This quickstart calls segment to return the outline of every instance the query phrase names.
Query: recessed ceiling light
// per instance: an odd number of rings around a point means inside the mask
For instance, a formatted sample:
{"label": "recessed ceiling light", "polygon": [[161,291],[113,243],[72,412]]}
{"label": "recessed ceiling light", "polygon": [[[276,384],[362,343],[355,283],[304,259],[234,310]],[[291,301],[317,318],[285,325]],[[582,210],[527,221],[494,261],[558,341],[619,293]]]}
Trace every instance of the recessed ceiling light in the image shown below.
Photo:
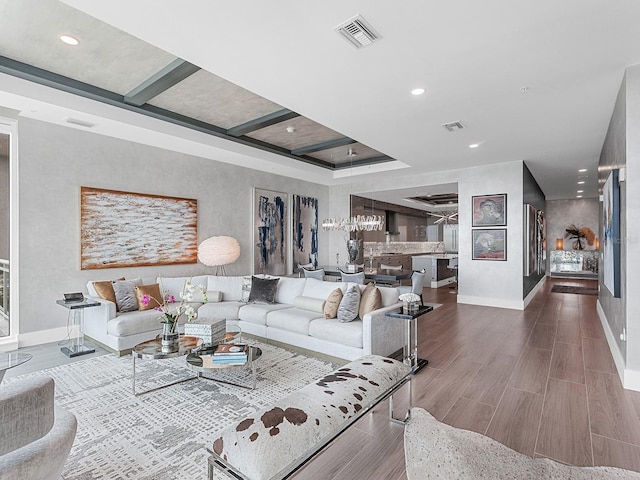
{"label": "recessed ceiling light", "polygon": [[470,144],[469,147],[470,148],[475,148],[479,147],[479,144],[475,143],[474,144]]}
{"label": "recessed ceiling light", "polygon": [[580,195],[577,195],[576,198],[581,198],[584,196]]}
{"label": "recessed ceiling light", "polygon": [[585,191],[583,190],[577,190],[577,193],[582,193]]}
{"label": "recessed ceiling light", "polygon": [[423,88],[416,88],[412,90],[411,89],[411,94],[415,96],[417,96],[421,95],[425,93],[425,89]]}
{"label": "recessed ceiling light", "polygon": [[79,44],[79,40],[72,36],[66,35],[60,35],[58,38],[64,43],[68,45],[75,46]]}
{"label": "recessed ceiling light", "polygon": [[587,172],[587,169],[585,168],[581,168],[583,169],[579,169],[578,172],[581,173]]}
{"label": "recessed ceiling light", "polygon": [[586,183],[584,182],[586,181],[578,181],[577,183],[581,185]]}

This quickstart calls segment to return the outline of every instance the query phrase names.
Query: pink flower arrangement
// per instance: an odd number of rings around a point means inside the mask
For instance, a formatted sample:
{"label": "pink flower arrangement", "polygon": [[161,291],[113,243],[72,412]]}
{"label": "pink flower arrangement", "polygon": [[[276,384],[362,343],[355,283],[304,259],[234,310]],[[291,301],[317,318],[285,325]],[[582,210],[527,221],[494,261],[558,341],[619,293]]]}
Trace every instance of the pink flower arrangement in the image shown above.
{"label": "pink flower arrangement", "polygon": [[180,292],[181,301],[176,307],[172,309],[172,304],[175,304],[175,299],[173,295],[169,295],[165,292],[162,302],[150,295],[146,294],[142,296],[141,301],[147,307],[152,300],[158,305],[154,309],[162,313],[161,321],[171,324],[171,332],[174,333],[177,328],[179,317],[183,314],[187,316],[187,321],[191,322],[195,318],[197,317],[197,313],[193,306],[189,305],[185,305],[185,302],[191,302],[193,299],[193,293],[197,290],[201,291],[206,303],[206,289],[199,285],[194,285],[188,280],[187,280],[181,293]]}

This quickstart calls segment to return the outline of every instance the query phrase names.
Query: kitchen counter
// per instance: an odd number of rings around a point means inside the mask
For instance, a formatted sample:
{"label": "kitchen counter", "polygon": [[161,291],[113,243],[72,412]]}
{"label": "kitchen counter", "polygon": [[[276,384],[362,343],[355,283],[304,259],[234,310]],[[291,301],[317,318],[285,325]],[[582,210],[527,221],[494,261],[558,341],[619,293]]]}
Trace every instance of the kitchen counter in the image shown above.
{"label": "kitchen counter", "polygon": [[424,255],[416,255],[412,256],[412,270],[419,270],[424,269],[426,273],[425,282],[425,287],[436,288],[444,286],[455,282],[456,274],[456,270],[448,268],[450,260],[454,258],[458,258],[458,254],[426,254]]}

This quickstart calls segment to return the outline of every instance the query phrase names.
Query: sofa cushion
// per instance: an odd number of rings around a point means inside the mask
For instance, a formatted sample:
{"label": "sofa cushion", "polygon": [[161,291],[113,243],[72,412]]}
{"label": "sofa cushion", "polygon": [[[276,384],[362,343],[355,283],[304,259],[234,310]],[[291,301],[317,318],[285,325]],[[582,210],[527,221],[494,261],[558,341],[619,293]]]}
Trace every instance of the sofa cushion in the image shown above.
{"label": "sofa cushion", "polygon": [[156,308],[163,304],[162,296],[160,291],[159,284],[155,283],[150,285],[145,285],[135,286],[134,289],[138,305],[138,310],[144,311]]}
{"label": "sofa cushion", "polygon": [[275,328],[305,335],[309,335],[309,324],[311,321],[322,317],[321,313],[300,309],[295,307],[291,307],[284,310],[275,312],[270,312],[267,316],[266,326],[271,328]]}
{"label": "sofa cushion", "polygon": [[382,301],[381,294],[379,290],[373,283],[369,283],[362,292],[361,297],[359,308],[359,316],[362,320],[366,314],[378,309],[382,307]]}
{"label": "sofa cushion", "polygon": [[361,294],[358,285],[353,285],[347,289],[339,305],[337,317],[340,322],[349,322],[358,317],[360,300]]}
{"label": "sofa cushion", "polygon": [[[180,295],[184,290],[186,282],[189,282],[193,285],[198,285],[208,290],[208,285],[207,276],[196,276],[190,277],[158,277],[156,282],[160,285],[160,289],[162,293],[173,297],[176,302],[179,302],[181,298]],[[195,301],[202,303],[203,298],[194,298]]]}
{"label": "sofa cushion", "polygon": [[324,306],[323,313],[325,318],[336,318],[339,306],[341,301],[343,297],[343,291],[339,288],[337,288],[331,292],[326,301]]}
{"label": "sofa cushion", "polygon": [[293,305],[297,308],[314,312],[320,313],[324,313],[325,300],[309,297],[299,296],[294,299]]}
{"label": "sofa cushion", "polygon": [[249,303],[261,303],[272,304],[276,303],[276,299],[275,299],[279,278],[262,278],[254,276],[253,275],[251,289],[249,297]]}
{"label": "sofa cushion", "polygon": [[206,302],[203,303],[217,303],[223,301],[223,296],[222,292],[218,291],[207,291],[206,294]]}
{"label": "sofa cushion", "polygon": [[207,282],[207,290],[212,291],[218,291],[222,292],[222,297],[224,302],[231,301],[242,301],[243,277],[241,276],[217,276],[209,275]]}
{"label": "sofa cushion", "polygon": [[116,318],[112,319],[107,322],[107,333],[116,336],[127,336],[152,331],[161,331],[161,321],[160,317],[161,313],[154,310],[147,310],[145,311],[135,311],[123,313],[119,313]]}
{"label": "sofa cushion", "polygon": [[386,307],[395,304],[399,302],[398,298],[400,294],[399,289],[394,287],[377,287],[380,291],[382,303],[382,307]]}
{"label": "sofa cushion", "polygon": [[254,303],[252,304],[244,304],[240,309],[238,317],[241,320],[260,325],[266,325],[267,321],[267,316],[270,312],[293,308],[291,305],[281,304],[262,304]]}
{"label": "sofa cushion", "polygon": [[315,319],[310,322],[309,327],[308,335],[315,338],[356,348],[363,348],[363,325],[360,319],[345,323],[341,322],[337,319]]}
{"label": "sofa cushion", "polygon": [[276,302],[279,303],[293,305],[294,299],[299,296],[301,296],[305,286],[305,278],[294,278],[280,277],[280,281],[278,283],[276,294]]}
{"label": "sofa cushion", "polygon": [[333,290],[337,288],[340,288],[344,294],[346,288],[346,284],[342,282],[321,281],[316,279],[305,279],[305,286],[301,295],[304,296],[326,300]]}
{"label": "sofa cushion", "polygon": [[127,281],[129,280],[113,282],[113,285],[117,307],[120,312],[128,312],[138,310],[138,302],[135,293],[135,286],[142,285],[141,279]]}
{"label": "sofa cushion", "polygon": [[202,305],[198,310],[198,316],[210,318],[237,320],[239,317],[239,309],[246,304],[240,301],[223,301],[217,303],[213,302]]}

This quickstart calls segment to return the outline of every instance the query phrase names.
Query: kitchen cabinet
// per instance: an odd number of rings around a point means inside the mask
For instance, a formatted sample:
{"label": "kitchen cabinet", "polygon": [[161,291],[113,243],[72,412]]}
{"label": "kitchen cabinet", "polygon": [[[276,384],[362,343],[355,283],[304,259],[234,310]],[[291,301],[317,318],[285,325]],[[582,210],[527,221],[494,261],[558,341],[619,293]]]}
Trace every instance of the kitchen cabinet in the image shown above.
{"label": "kitchen cabinet", "polygon": [[448,268],[450,260],[458,257],[457,255],[447,254],[432,254],[430,255],[415,255],[412,259],[412,266],[413,270],[419,270],[424,269],[426,273],[424,287],[437,288],[455,282],[456,274],[456,270]]}
{"label": "kitchen cabinet", "polygon": [[444,224],[443,227],[443,232],[445,247],[446,252],[451,252],[458,253],[458,234],[459,230],[457,224]]}

